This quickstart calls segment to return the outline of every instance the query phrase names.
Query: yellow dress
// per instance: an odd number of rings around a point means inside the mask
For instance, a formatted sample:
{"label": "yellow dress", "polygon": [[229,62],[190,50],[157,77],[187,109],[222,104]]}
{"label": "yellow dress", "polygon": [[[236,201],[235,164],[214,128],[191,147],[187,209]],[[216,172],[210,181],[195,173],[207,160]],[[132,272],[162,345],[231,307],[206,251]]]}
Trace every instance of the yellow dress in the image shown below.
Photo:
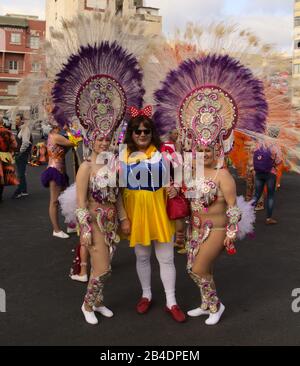
{"label": "yellow dress", "polygon": [[[167,196],[165,188],[162,187],[154,191],[145,189],[135,189],[125,188],[123,191],[123,201],[124,207],[131,224],[131,233],[128,238],[130,241],[130,247],[134,247],[137,243],[146,246],[151,245],[151,241],[155,240],[161,243],[168,243],[172,242],[175,231],[175,223],[168,218],[166,210],[166,206]],[[149,159],[156,153],[158,153],[156,148],[151,144],[146,153],[144,159],[139,157],[139,159],[126,156],[126,170],[130,169],[130,164],[136,164],[138,159],[139,161]]]}

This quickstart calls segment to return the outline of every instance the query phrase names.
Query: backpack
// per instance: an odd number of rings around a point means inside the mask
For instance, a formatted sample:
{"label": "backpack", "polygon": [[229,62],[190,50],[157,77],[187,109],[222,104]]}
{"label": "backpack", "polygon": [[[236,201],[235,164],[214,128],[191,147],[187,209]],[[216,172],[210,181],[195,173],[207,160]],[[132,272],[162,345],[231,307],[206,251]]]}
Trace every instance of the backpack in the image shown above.
{"label": "backpack", "polygon": [[270,173],[274,165],[274,159],[272,158],[272,154],[269,148],[267,148],[263,146],[262,146],[256,150],[255,151],[253,157],[253,162],[254,170],[258,173]]}

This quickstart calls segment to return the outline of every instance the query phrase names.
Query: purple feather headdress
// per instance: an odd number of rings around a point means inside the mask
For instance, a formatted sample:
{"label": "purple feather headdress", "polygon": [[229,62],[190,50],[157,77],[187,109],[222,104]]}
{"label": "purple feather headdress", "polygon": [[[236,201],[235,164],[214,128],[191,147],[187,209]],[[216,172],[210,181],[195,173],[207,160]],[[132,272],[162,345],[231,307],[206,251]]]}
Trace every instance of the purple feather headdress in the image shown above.
{"label": "purple feather headdress", "polygon": [[238,61],[228,56],[210,55],[196,59],[189,59],[180,64],[178,68],[169,72],[162,84],[162,87],[154,93],[156,104],[154,118],[158,132],[163,135],[175,128],[179,128],[183,137],[193,136],[194,145],[203,144],[209,146],[217,146],[223,155],[231,150],[233,143],[233,128],[264,133],[268,108],[264,93],[263,84],[253,76],[252,72]]}
{"label": "purple feather headdress", "polygon": [[120,125],[123,120],[127,121],[130,118],[127,106],[134,105],[141,107],[143,102],[144,89],[142,83],[143,76],[137,60],[134,55],[129,53],[116,42],[111,43],[104,41],[98,45],[81,47],[78,53],[70,56],[67,62],[56,76],[56,81],[52,93],[54,105],[53,113],[54,117],[61,126],[70,122],[74,117],[78,118],[81,124],[86,131],[87,140],[91,141],[97,136],[108,137]]}

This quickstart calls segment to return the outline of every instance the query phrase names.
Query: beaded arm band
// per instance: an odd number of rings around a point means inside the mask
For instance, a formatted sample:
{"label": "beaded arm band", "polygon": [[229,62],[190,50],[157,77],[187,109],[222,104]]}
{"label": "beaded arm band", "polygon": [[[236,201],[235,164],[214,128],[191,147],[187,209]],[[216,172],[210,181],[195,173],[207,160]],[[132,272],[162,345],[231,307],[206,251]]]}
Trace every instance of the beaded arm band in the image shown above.
{"label": "beaded arm band", "polygon": [[235,240],[237,232],[238,232],[238,222],[240,221],[241,217],[241,211],[238,206],[232,206],[227,209],[226,214],[229,220],[228,224],[226,227],[226,233],[227,237],[233,240]]}
{"label": "beaded arm band", "polygon": [[228,223],[226,227],[226,235],[230,240],[230,244],[226,247],[228,254],[235,254],[236,250],[234,244],[235,239],[236,241],[236,237],[238,230],[238,222],[240,221],[241,217],[241,211],[238,206],[233,206],[228,208],[226,212],[226,216],[228,217]]}
{"label": "beaded arm band", "polygon": [[82,237],[83,244],[88,246],[92,245],[92,236],[91,231],[92,231],[90,223],[91,221],[91,217],[89,212],[88,209],[84,208],[79,208],[75,210],[77,220],[80,226],[80,229]]}

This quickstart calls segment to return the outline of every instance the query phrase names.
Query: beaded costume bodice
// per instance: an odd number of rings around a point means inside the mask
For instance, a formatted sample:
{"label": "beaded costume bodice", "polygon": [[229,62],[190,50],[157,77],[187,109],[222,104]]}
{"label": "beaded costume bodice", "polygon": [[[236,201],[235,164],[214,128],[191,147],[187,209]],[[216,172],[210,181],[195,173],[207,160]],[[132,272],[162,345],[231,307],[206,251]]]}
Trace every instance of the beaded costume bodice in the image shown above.
{"label": "beaded costume bodice", "polygon": [[192,211],[198,211],[207,210],[209,206],[211,206],[216,200],[218,196],[218,187],[216,183],[210,178],[204,178],[196,181],[193,187],[188,190],[191,197],[191,207]]}
{"label": "beaded costume bodice", "polygon": [[59,172],[64,173],[65,171],[65,154],[66,152],[64,147],[54,143],[52,134],[50,133],[48,138],[47,145],[48,154],[49,158],[48,167],[52,167],[57,169]]}
{"label": "beaded costume bodice", "polygon": [[118,189],[116,179],[116,173],[115,168],[110,165],[105,165],[99,169],[94,173],[91,174],[89,182],[89,191],[91,196],[96,202],[101,204],[112,203],[116,203],[118,194]]}
{"label": "beaded costume bodice", "polygon": [[196,182],[187,190],[191,204],[191,214],[190,223],[188,231],[188,238],[186,246],[188,250],[188,267],[191,267],[195,257],[199,249],[199,245],[205,242],[209,237],[211,230],[224,230],[226,223],[226,204],[222,193],[214,179],[205,177],[194,181]]}

